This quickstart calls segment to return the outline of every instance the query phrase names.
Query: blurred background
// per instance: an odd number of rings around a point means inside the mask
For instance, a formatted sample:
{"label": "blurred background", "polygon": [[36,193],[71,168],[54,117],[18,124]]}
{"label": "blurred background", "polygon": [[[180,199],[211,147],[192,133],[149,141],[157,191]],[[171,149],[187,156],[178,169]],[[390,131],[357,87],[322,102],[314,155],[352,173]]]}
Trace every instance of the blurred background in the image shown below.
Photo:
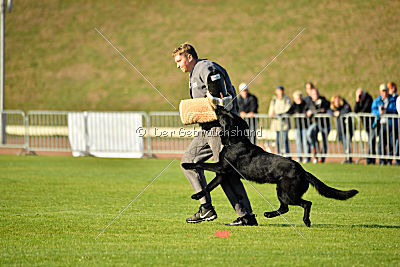
{"label": "blurred background", "polygon": [[226,68],[236,89],[241,82],[248,82],[305,26],[305,31],[251,85],[251,90],[259,99],[259,113],[266,113],[275,88],[279,84],[284,86],[288,95],[297,90],[303,90],[305,81],[312,81],[327,98],[338,92],[353,104],[355,88],[362,87],[374,96],[378,96],[378,84],[390,81],[398,81],[399,75],[400,19],[399,15],[400,1],[305,1],[301,0],[279,1],[165,1],[158,0],[140,1],[68,1],[44,0],[38,1],[21,0],[13,2],[13,12],[6,15],[6,40],[5,109],[38,110],[63,110],[168,111],[173,109],[141,76],[119,56],[93,28],[97,28],[177,107],[181,99],[189,98],[188,77],[177,70],[171,54],[174,48],[186,41],[194,45],[200,57],[213,60]]}

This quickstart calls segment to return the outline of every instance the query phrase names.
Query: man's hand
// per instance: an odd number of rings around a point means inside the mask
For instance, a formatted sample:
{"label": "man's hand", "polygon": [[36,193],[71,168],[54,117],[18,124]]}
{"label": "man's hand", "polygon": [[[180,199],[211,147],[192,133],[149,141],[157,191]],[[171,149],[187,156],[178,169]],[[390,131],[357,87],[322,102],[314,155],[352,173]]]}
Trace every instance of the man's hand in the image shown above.
{"label": "man's hand", "polygon": [[232,102],[232,98],[231,96],[223,97],[222,93],[220,93],[220,97],[222,98],[213,97],[207,90],[207,94],[206,95],[209,100],[211,104],[214,108],[215,110],[216,105],[222,106],[223,107],[228,110],[228,111],[232,109],[233,105]]}
{"label": "man's hand", "polygon": [[246,113],[243,111],[241,112],[240,113],[240,117],[243,119],[247,118],[246,117]]}
{"label": "man's hand", "polygon": [[254,112],[250,112],[248,113],[247,114],[248,118],[252,118],[256,115],[255,114]]}
{"label": "man's hand", "polygon": [[310,117],[311,117],[313,113],[312,112],[311,110],[307,110],[306,113],[307,116]]}
{"label": "man's hand", "polygon": [[355,96],[356,100],[356,102],[359,102],[361,98],[361,96],[363,92],[361,89],[357,89]]}

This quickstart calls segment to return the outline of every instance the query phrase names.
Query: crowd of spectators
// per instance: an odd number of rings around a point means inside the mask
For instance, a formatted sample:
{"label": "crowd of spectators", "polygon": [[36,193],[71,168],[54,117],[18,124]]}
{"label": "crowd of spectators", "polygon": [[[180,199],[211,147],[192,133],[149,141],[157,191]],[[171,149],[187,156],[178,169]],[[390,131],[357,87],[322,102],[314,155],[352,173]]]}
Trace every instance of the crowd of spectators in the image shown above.
{"label": "crowd of spectators", "polygon": [[[286,94],[283,86],[277,86],[273,97],[270,102],[268,114],[271,118],[271,130],[276,133],[276,146],[278,155],[290,153],[288,133],[290,128],[294,128],[295,134],[296,151],[298,155],[303,154],[313,155],[313,163],[325,163],[325,157],[316,157],[317,153],[326,154],[328,150],[328,135],[331,129],[331,116],[335,119],[337,138],[342,145],[346,155],[351,154],[351,141],[354,129],[354,122],[352,116],[343,116],[351,112],[372,114],[369,116],[362,116],[362,125],[368,136],[368,155],[399,155],[399,132],[398,127],[399,119],[385,118],[384,114],[400,114],[400,98],[397,91],[397,85],[393,82],[386,83],[379,86],[379,96],[375,99],[361,87],[355,91],[355,102],[353,108],[341,95],[333,95],[329,102],[310,81],[305,86],[306,96],[300,91],[294,91],[291,99]],[[239,109],[241,117],[253,120],[250,124],[250,129],[256,130],[256,122],[254,115],[258,109],[257,97],[249,93],[249,87],[243,83],[239,87],[240,91],[239,102]],[[393,164],[391,159],[379,158],[379,164]],[[311,157],[297,157],[297,161],[306,163],[311,161]],[[375,164],[375,157],[367,158],[367,164]],[[287,114],[293,115],[294,126],[290,124]],[[342,163],[352,163],[352,158],[348,156]],[[321,137],[321,144],[317,139],[319,133]],[[396,165],[400,165],[400,160],[395,160]],[[255,143],[255,136],[251,141]]]}

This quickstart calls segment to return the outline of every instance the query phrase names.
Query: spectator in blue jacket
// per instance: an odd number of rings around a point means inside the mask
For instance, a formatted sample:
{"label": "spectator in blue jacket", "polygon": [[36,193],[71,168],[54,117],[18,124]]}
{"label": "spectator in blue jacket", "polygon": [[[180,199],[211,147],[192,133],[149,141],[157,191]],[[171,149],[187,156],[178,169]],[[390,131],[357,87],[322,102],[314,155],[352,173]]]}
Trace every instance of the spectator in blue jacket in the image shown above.
{"label": "spectator in blue jacket", "polygon": [[[380,96],[375,99],[372,104],[371,111],[376,117],[373,123],[373,128],[377,129],[375,132],[379,136],[378,153],[380,155],[393,155],[393,139],[394,135],[393,129],[398,129],[397,128],[397,120],[394,121],[394,127],[392,128],[393,119],[389,118],[382,117],[382,115],[389,114],[396,114],[396,106],[395,99],[389,94],[387,84],[381,84],[379,88],[380,92]],[[385,159],[380,159],[379,161],[381,165],[386,164],[391,164],[391,160]]]}

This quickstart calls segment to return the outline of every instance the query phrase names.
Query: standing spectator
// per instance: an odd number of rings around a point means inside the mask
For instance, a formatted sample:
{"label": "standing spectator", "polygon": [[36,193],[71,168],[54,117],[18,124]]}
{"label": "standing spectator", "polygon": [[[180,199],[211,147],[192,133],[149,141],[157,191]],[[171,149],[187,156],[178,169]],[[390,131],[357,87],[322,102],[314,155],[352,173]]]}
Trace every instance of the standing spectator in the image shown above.
{"label": "standing spectator", "polygon": [[[354,113],[371,113],[371,108],[373,100],[372,96],[368,93],[362,88],[358,88],[355,95],[356,101],[354,107]],[[373,116],[362,116],[362,123],[368,135],[368,154],[376,154],[376,136],[373,132],[372,126],[373,120]],[[375,164],[375,158],[367,158],[367,164]]]}
{"label": "standing spectator", "polygon": [[312,82],[306,82],[305,84],[305,88],[307,95],[304,99],[305,102],[307,103],[312,102],[311,95],[311,90],[315,88]]}
{"label": "standing spectator", "polygon": [[339,140],[343,145],[346,156],[346,160],[341,163],[352,163],[352,158],[348,156],[351,152],[351,141],[353,134],[353,121],[351,117],[343,116],[344,115],[351,112],[351,108],[349,104],[343,98],[338,95],[332,96],[331,103],[329,113],[336,118],[336,124],[337,136]]}
{"label": "standing spectator", "polygon": [[[400,143],[399,138],[400,140],[399,135],[400,135],[399,131],[400,131],[398,128],[397,132],[396,147],[397,151],[396,156],[400,157]],[[396,104],[397,114],[398,112],[399,118],[400,116],[400,97],[397,97]],[[400,165],[400,160],[396,160],[396,165]],[[399,128],[400,120],[400,119],[397,120],[399,120],[398,126]]]}
{"label": "standing spectator", "polygon": [[289,153],[289,142],[288,137],[289,123],[288,119],[282,118],[277,118],[275,117],[286,113],[289,109],[291,105],[291,101],[289,97],[284,94],[284,86],[278,86],[275,91],[275,95],[270,103],[269,110],[269,115],[272,119],[271,125],[271,129],[276,132],[277,155],[282,153],[282,145],[284,145],[285,149],[284,153]]}
{"label": "standing spectator", "polygon": [[393,82],[389,82],[387,85],[388,89],[388,93],[393,97],[396,99],[397,99],[398,95],[397,89],[397,85]]}
{"label": "standing spectator", "polygon": [[[296,114],[300,116],[304,116],[304,117],[295,117],[295,131],[296,137],[295,141],[296,143],[297,161],[301,162],[302,160],[301,154],[308,154],[310,153],[308,144],[307,140],[307,136],[306,132],[309,125],[309,120],[305,117],[306,109],[306,102],[303,100],[301,91],[295,91],[293,94],[293,102],[287,113],[288,114]],[[309,157],[303,157],[303,163],[307,163],[311,161]]]}
{"label": "standing spectator", "polygon": [[[322,140],[322,148],[321,153],[325,155],[328,151],[328,136],[330,129],[330,122],[329,118],[316,118],[313,116],[320,114],[326,114],[330,108],[330,104],[325,97],[319,95],[318,89],[314,88],[311,91],[311,102],[307,103],[306,114],[309,118],[313,120],[310,126],[307,131],[307,139],[312,151],[314,155],[314,163],[317,163],[316,153],[319,152],[318,139],[318,132],[321,132]],[[323,163],[325,161],[325,157],[321,157],[318,161],[319,163]]]}
{"label": "standing spectator", "polygon": [[[373,124],[373,128],[376,128],[375,135],[376,133],[379,137],[378,151],[379,155],[393,155],[393,138],[392,123],[393,123],[391,118],[385,118],[381,115],[390,114],[396,114],[396,106],[395,99],[389,94],[387,84],[381,84],[379,88],[380,92],[380,96],[376,98],[373,102],[371,109],[372,109],[372,114],[376,115],[376,117]],[[391,160],[385,159],[380,159],[379,161],[381,165],[386,164],[391,164]],[[394,123],[397,124],[396,120]]]}
{"label": "standing spectator", "polygon": [[[357,113],[370,113],[371,111],[371,107],[373,100],[372,96],[363,89],[362,88],[358,88],[356,91],[356,96],[355,94],[356,101],[354,107],[354,112]],[[366,125],[365,122],[364,125]]]}
{"label": "standing spectator", "polygon": [[257,128],[256,119],[254,116],[258,111],[258,101],[256,97],[257,96],[255,96],[249,92],[249,89],[246,83],[241,83],[239,86],[239,91],[240,89],[238,100],[239,110],[240,116],[244,119],[245,119],[249,126],[249,137],[250,141],[254,144],[256,144],[256,130]]}
{"label": "standing spectator", "polygon": [[[399,157],[400,155],[399,132],[398,128],[399,120],[398,118],[395,126],[397,126],[394,130],[394,138],[395,146],[394,150],[395,156]],[[400,109],[397,107],[397,103],[400,103],[399,100],[397,89],[397,85],[394,82],[390,82],[387,84],[389,93],[395,100],[397,109]],[[398,159],[394,162],[396,162],[396,165],[400,165],[400,159]]]}
{"label": "standing spectator", "polygon": [[399,116],[400,114],[400,97],[398,97],[396,101],[396,108]]}

